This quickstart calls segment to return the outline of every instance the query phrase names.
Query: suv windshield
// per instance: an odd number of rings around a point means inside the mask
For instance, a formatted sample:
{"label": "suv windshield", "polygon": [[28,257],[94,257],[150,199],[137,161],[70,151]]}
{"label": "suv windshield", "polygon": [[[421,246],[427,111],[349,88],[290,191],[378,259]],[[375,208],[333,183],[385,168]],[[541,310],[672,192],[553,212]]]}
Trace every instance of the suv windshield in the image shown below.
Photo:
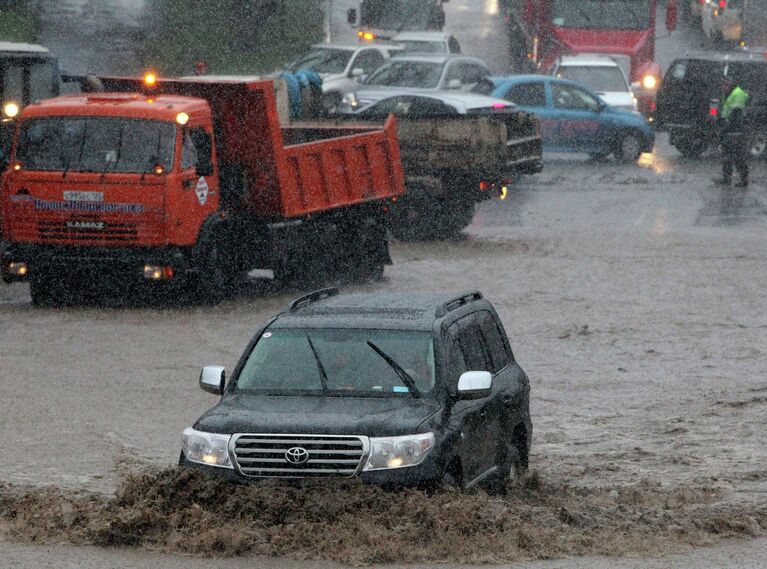
{"label": "suv windshield", "polygon": [[60,171],[140,173],[149,172],[155,165],[163,165],[167,171],[173,164],[176,129],[174,124],[160,121],[93,117],[53,117],[26,120],[22,124],[16,157],[27,170]]}
{"label": "suv windshield", "polygon": [[594,66],[562,66],[557,71],[557,76],[574,81],[587,87],[594,91],[601,92],[625,92],[630,90],[621,71],[618,67]]}
{"label": "suv windshield", "polygon": [[650,5],[649,0],[555,0],[553,4],[551,22],[554,27],[565,28],[592,29],[636,30],[644,30],[650,28]]}
{"label": "suv windshield", "polygon": [[435,382],[435,363],[432,336],[429,332],[381,330],[346,329],[273,329],[262,334],[237,378],[236,390],[274,395],[309,395],[412,396],[406,384],[395,369],[368,342],[372,343],[400,366],[413,379],[420,395],[427,394],[433,390]]}
{"label": "suv windshield", "polygon": [[437,63],[418,61],[394,61],[383,65],[376,70],[364,81],[365,85],[389,86],[419,88],[436,88],[442,74],[442,65]]}
{"label": "suv windshield", "polygon": [[288,71],[295,72],[301,70],[309,70],[319,73],[338,74],[344,71],[354,51],[348,50],[329,48],[315,48],[288,66]]}

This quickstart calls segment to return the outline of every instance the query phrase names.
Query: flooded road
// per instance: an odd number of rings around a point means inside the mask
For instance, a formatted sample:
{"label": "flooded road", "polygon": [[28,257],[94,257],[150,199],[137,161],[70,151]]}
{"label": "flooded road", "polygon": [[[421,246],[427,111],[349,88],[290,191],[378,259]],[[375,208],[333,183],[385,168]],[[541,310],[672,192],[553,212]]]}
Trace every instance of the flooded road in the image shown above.
{"label": "flooded road", "polygon": [[[530,466],[543,480],[586,489],[626,488],[643,480],[667,489],[702,488],[715,492],[720,502],[762,513],[767,506],[767,452],[762,431],[767,418],[767,275],[767,164],[756,162],[749,190],[721,189],[710,181],[718,174],[718,158],[712,155],[695,162],[684,160],[661,138],[654,154],[645,156],[639,166],[589,162],[576,156],[548,156],[544,173],[523,179],[506,200],[483,202],[464,238],[455,242],[393,243],[394,266],[387,268],[386,281],[346,290],[418,291],[481,289],[497,308],[511,338],[515,356],[531,377],[534,434]],[[0,285],[0,320],[3,380],[0,384],[0,434],[6,458],[0,465],[0,482],[111,493],[120,474],[142,466],[165,467],[177,462],[180,432],[215,401],[197,388],[198,369],[204,364],[221,363],[230,370],[256,327],[299,294],[262,283],[218,307],[32,309],[26,285]]]}

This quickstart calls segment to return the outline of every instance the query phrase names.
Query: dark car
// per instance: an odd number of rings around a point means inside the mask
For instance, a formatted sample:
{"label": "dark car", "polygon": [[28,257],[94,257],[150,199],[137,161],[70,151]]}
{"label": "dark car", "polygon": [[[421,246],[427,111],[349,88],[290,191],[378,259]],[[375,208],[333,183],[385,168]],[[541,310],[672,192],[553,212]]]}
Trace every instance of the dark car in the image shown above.
{"label": "dark car", "polygon": [[656,98],[655,124],[657,129],[668,131],[671,144],[684,156],[692,158],[699,157],[706,149],[719,144],[718,109],[722,96],[722,78],[726,76],[732,79],[749,93],[750,98],[746,112],[746,123],[751,127],[750,138],[750,151],[755,158],[767,155],[767,61],[763,54],[745,51],[724,53],[710,52],[689,55],[674,61],[668,70]]}
{"label": "dark car", "polygon": [[298,299],[255,334],[226,385],[222,366],[206,366],[200,375],[201,388],[222,396],[221,400],[183,433],[181,464],[239,481],[263,478],[361,477],[364,482],[396,487],[405,485],[433,488],[451,484],[466,488],[480,485],[491,490],[502,489],[509,477],[527,471],[532,428],[529,410],[529,380],[515,360],[504,329],[493,306],[477,291],[456,295],[432,294],[364,294],[338,295],[337,289],[324,289]]}

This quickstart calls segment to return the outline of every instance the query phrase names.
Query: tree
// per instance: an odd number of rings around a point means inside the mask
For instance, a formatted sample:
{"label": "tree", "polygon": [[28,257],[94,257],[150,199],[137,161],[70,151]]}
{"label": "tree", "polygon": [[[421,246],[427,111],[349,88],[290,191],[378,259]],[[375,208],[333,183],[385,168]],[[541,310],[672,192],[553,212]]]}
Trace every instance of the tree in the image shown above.
{"label": "tree", "polygon": [[145,66],[158,68],[164,74],[187,74],[192,72],[197,61],[204,61],[212,73],[263,73],[285,63],[322,37],[322,21],[321,0],[304,0],[300,2],[288,0],[150,0],[147,15],[147,33],[142,55]]}
{"label": "tree", "polygon": [[39,26],[39,2],[32,0],[0,0],[0,40],[20,42],[35,42]]}

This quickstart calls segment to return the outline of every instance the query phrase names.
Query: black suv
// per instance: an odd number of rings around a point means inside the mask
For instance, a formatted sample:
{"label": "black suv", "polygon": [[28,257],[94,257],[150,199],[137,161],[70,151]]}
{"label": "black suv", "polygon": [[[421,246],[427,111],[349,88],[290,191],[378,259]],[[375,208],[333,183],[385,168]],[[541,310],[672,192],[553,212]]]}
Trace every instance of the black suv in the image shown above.
{"label": "black suv", "polygon": [[355,294],[339,296],[337,289],[324,289],[300,298],[255,333],[226,385],[222,366],[205,366],[199,379],[202,389],[222,396],[221,400],[183,433],[180,464],[237,480],[269,478],[361,477],[363,481],[388,486],[419,486],[432,488],[448,485],[502,489],[510,476],[526,472],[532,432],[528,379],[515,360],[502,325],[492,305],[477,290],[455,296],[436,294]]}
{"label": "black suv", "polygon": [[659,130],[669,131],[670,141],[685,157],[699,157],[708,147],[718,145],[717,113],[722,94],[722,76],[728,76],[749,93],[750,97],[746,113],[747,123],[751,128],[751,155],[760,158],[767,153],[767,61],[762,53],[741,52],[713,52],[689,55],[674,61],[668,70],[656,98],[655,126]]}

